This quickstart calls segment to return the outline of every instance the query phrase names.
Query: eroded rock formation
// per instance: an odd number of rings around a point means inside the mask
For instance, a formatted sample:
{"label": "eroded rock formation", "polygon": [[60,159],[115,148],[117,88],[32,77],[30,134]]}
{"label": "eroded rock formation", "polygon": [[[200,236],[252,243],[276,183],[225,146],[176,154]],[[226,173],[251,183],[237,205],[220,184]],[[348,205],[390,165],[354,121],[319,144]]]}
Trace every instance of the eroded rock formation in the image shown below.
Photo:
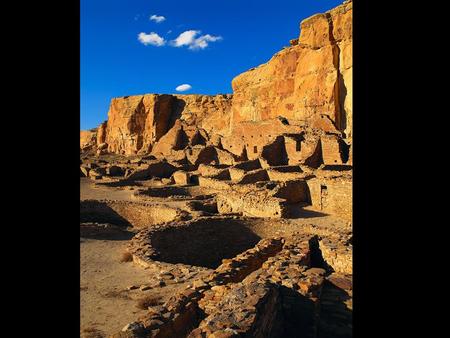
{"label": "eroded rock formation", "polygon": [[96,136],[97,132],[96,129],[91,129],[93,130],[81,130],[80,133],[80,149],[84,149],[95,146],[96,144]]}
{"label": "eroded rock formation", "polygon": [[[345,140],[347,144],[351,144],[352,133],[352,2],[348,1],[342,5],[323,14],[314,15],[302,21],[300,25],[300,36],[290,41],[291,45],[276,54],[266,63],[241,74],[232,80],[233,95],[179,95],[151,94],[121,97],[112,99],[108,115],[108,121],[98,126],[97,145],[107,142],[109,152],[130,155],[138,153],[143,154],[152,152],[154,145],[172,128],[180,128],[174,124],[178,120],[184,124],[205,131],[207,140],[214,135],[216,143],[222,143],[225,149],[239,156],[245,152],[249,160],[260,156],[264,146],[274,142],[281,135],[298,134],[309,127],[321,130],[326,133],[334,133]],[[88,138],[88,132],[84,132],[81,138]]]}
{"label": "eroded rock formation", "polygon": [[172,128],[177,120],[183,120],[186,124],[203,128],[211,133],[223,133],[228,130],[230,122],[231,95],[223,95],[210,96],[204,95],[171,95],[148,94],[144,95],[130,96],[111,99],[105,138],[109,152],[129,155],[139,153],[145,154],[151,152],[153,145]]}
{"label": "eroded rock formation", "polygon": [[351,50],[352,46],[352,3],[350,2],[323,14],[315,15],[302,21],[300,27],[301,31],[297,42],[274,55],[270,61],[246,72],[233,79],[232,84],[234,93],[232,109],[233,119],[232,128],[241,122],[248,121],[256,122],[272,119],[282,115],[291,122],[302,125],[319,114],[327,115],[339,131],[345,132],[347,136],[351,138],[351,80],[352,58]]}

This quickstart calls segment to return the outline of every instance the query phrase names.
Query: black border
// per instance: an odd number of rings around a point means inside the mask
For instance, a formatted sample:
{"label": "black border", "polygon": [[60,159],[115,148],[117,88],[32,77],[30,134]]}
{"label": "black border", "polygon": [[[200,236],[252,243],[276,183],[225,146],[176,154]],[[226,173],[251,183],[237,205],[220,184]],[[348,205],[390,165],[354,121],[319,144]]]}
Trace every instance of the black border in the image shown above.
{"label": "black border", "polygon": [[[5,72],[12,71],[8,84],[13,93],[4,100],[11,105],[3,111],[3,130],[12,132],[3,138],[5,151],[4,181],[13,184],[5,195],[5,214],[12,217],[4,222],[4,241],[13,245],[5,259],[8,287],[4,292],[13,295],[11,311],[17,323],[9,323],[9,327],[18,328],[17,332],[44,332],[50,336],[79,337],[79,273],[78,210],[79,179],[77,165],[79,160],[80,48],[80,3],[67,1],[57,5],[49,3],[28,4],[9,12],[20,13],[21,21],[29,23],[21,33],[14,31],[13,37],[28,37],[25,44],[20,38],[9,48],[15,54],[5,65]],[[428,234],[425,230],[419,238],[414,239],[415,249],[410,256],[400,244],[412,240],[403,234],[411,229],[416,212],[428,196],[418,196],[419,192],[408,187],[408,182],[417,187],[417,180],[404,182],[405,171],[422,166],[422,161],[415,165],[418,155],[416,134],[421,132],[421,126],[411,114],[417,109],[414,94],[423,94],[411,87],[420,86],[425,93],[439,84],[421,81],[419,72],[435,66],[431,59],[417,60],[417,48],[429,50],[436,45],[444,53],[444,44],[418,43],[415,32],[425,24],[426,13],[415,19],[403,8],[396,13],[391,3],[353,0],[353,152],[354,174],[353,202],[354,294],[354,337],[404,336],[408,330],[413,331],[425,321],[414,315],[405,322],[400,321],[401,314],[423,309],[419,301],[438,292],[437,273],[433,280],[421,280],[429,263],[423,261],[431,252],[424,249]],[[399,198],[411,202],[405,209],[398,209]],[[431,114],[437,108],[425,105],[421,114]],[[410,293],[407,287],[410,282],[422,289]],[[426,161],[434,158],[429,153],[418,153]],[[407,87],[407,96],[398,96],[401,87]],[[414,59],[415,66],[405,68],[408,59]],[[423,289],[427,291],[422,297],[416,294]],[[396,54],[406,46],[406,54]],[[403,28],[400,35],[394,30],[399,27]],[[424,11],[426,6],[422,4],[419,10]],[[438,22],[434,11],[433,22]],[[434,226],[428,222],[421,226]]]}

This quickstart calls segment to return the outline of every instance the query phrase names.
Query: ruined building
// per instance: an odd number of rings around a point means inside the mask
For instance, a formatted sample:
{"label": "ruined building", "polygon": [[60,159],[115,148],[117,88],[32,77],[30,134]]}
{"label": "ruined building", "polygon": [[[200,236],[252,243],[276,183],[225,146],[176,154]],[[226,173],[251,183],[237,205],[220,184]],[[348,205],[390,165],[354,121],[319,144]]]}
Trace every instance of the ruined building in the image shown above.
{"label": "ruined building", "polygon": [[[104,222],[112,223],[120,221],[139,230],[130,242],[129,249],[135,263],[145,267],[157,264],[203,266],[209,274],[193,283],[193,287],[171,298],[162,307],[150,309],[148,313],[113,337],[295,337],[300,331],[303,337],[322,337],[349,337],[348,305],[341,324],[334,326],[323,297],[332,297],[327,285],[340,285],[347,299],[351,299],[352,137],[352,2],[348,0],[326,13],[313,15],[301,22],[299,36],[266,63],[238,75],[232,81],[233,93],[224,95],[188,95],[150,94],[112,98],[107,120],[94,130],[80,132],[81,165],[80,176],[119,187],[133,186],[135,198],[142,202],[82,201],[81,206],[83,229],[91,229],[94,215],[102,215]],[[308,213],[330,215],[346,224],[340,229],[313,227],[288,234],[279,225],[286,219],[306,218]],[[189,199],[186,210],[171,209],[157,201],[167,197]],[[213,249],[200,249],[193,238],[202,237],[202,232],[218,243]],[[187,239],[193,241],[183,254],[177,245]],[[250,229],[258,236],[242,239],[243,228]],[[254,226],[255,219],[270,220],[263,226]],[[223,254],[218,253],[222,241],[229,243]],[[217,233],[209,234],[207,227],[213,227]],[[210,250],[201,257],[197,257],[201,251]]]}

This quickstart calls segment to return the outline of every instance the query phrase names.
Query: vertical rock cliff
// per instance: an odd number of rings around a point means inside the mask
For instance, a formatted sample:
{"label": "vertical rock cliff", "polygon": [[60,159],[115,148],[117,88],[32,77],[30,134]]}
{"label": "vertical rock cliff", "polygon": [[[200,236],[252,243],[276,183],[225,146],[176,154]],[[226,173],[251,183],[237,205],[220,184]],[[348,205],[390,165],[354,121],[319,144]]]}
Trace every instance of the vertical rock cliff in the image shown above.
{"label": "vertical rock cliff", "polygon": [[232,109],[232,129],[241,122],[269,120],[281,116],[288,119],[290,123],[302,125],[308,124],[311,118],[320,114],[327,115],[333,122],[338,130],[344,132],[347,138],[351,138],[351,120],[352,116],[351,101],[352,75],[352,2],[345,3],[323,14],[317,14],[302,21],[300,25],[300,35],[298,39],[291,40],[291,46],[284,49],[272,57],[269,62],[241,74],[232,80],[232,86],[234,91]]}
{"label": "vertical rock cliff", "polygon": [[140,151],[150,151],[152,144],[168,130],[171,114],[172,100],[172,96],[168,95],[147,94],[147,95],[130,96],[112,99],[108,115],[108,119],[106,135],[106,142],[108,145],[108,151],[115,153],[122,153],[128,155],[134,154]]}
{"label": "vertical rock cliff", "polygon": [[[344,139],[347,145],[351,145],[352,133],[352,2],[347,0],[343,4],[325,13],[313,15],[300,23],[300,36],[290,41],[290,45],[276,54],[266,63],[241,74],[232,80],[233,95],[185,95],[151,94],[121,97],[112,99],[108,114],[108,121],[100,125],[97,132],[97,144],[106,143],[110,152],[128,155],[150,153],[157,141],[175,125],[175,121],[181,120],[185,126],[194,126],[206,132],[208,137],[223,137],[222,142],[226,150],[238,155],[245,151],[250,158],[259,156],[263,150],[263,146],[276,141],[277,136],[298,132],[298,127],[319,129],[327,133],[335,133]],[[79,135],[84,141],[80,140],[80,144],[88,144],[89,132],[85,132]]]}
{"label": "vertical rock cliff", "polygon": [[91,147],[95,145],[96,145],[96,136],[97,132],[96,129],[91,129],[93,130],[81,130],[80,133],[80,148],[82,149]]}
{"label": "vertical rock cliff", "polygon": [[108,151],[127,155],[150,152],[153,146],[174,124],[176,120],[180,119],[191,125],[202,127],[209,132],[227,133],[229,128],[231,108],[231,95],[223,95],[210,96],[204,95],[169,95],[147,94],[145,95],[130,96],[112,99],[108,115],[106,135],[106,142],[108,146]]}

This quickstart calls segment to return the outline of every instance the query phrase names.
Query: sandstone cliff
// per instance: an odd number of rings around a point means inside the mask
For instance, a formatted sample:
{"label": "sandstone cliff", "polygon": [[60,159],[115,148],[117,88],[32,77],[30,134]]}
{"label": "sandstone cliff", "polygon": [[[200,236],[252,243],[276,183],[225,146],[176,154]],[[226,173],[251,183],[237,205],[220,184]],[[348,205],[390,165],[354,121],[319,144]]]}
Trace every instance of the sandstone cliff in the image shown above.
{"label": "sandstone cliff", "polygon": [[128,155],[133,154],[140,150],[149,150],[151,144],[160,137],[167,132],[171,115],[171,109],[172,97],[168,95],[161,95],[150,94],[146,95],[128,96],[125,97],[112,99],[108,113],[108,120],[106,134],[106,142],[108,145],[108,151],[115,153],[122,153]]}
{"label": "sandstone cliff", "polygon": [[[345,145],[351,145],[352,129],[352,2],[346,0],[343,4],[323,14],[316,14],[300,22],[300,36],[290,41],[291,45],[275,55],[266,63],[241,74],[232,80],[233,95],[185,95],[151,94],[121,97],[112,99],[108,114],[108,121],[100,125],[96,133],[97,145],[106,143],[108,152],[128,155],[150,153],[156,144],[159,152],[172,149],[180,132],[181,125],[174,126],[177,119],[183,122],[183,134],[187,131],[189,126],[195,127],[204,134],[207,142],[213,136],[215,144],[223,144],[224,149],[238,156],[245,154],[249,158],[258,158],[269,144],[276,148],[283,135],[287,148],[291,142],[296,151],[300,151],[300,139],[286,139],[290,135],[300,133],[311,128],[320,130],[328,134],[334,134],[345,140]],[[89,143],[89,131],[80,135],[80,145]],[[171,140],[157,143],[172,128],[177,128],[166,138]],[[310,146],[315,149],[319,141],[317,136]]]}
{"label": "sandstone cliff", "polygon": [[107,121],[101,123],[97,129],[96,139],[96,143],[97,145],[104,144],[106,141],[107,123]]}
{"label": "sandstone cliff", "polygon": [[231,83],[234,91],[232,109],[232,127],[243,121],[262,121],[282,116],[288,119],[290,123],[306,124],[310,118],[318,114],[328,115],[338,129],[346,133],[347,138],[351,138],[351,132],[352,106],[351,102],[352,84],[352,2],[347,2],[323,14],[317,14],[302,21],[300,25],[301,32],[299,38],[291,41],[293,45],[284,49],[272,57],[269,62],[239,75]]}
{"label": "sandstone cliff", "polygon": [[138,153],[146,153],[151,151],[153,146],[174,124],[177,119],[182,120],[191,125],[195,125],[205,129],[208,133],[227,133],[230,125],[231,107],[231,95],[221,95],[212,96],[204,95],[169,95],[148,94],[144,95],[130,96],[112,99],[108,115],[108,120],[105,140],[108,145],[108,151],[115,153],[122,153],[128,155]]}
{"label": "sandstone cliff", "polygon": [[91,129],[93,130],[81,130],[80,133],[80,148],[82,149],[88,147],[94,146],[96,143],[96,133],[97,135],[96,129]]}

